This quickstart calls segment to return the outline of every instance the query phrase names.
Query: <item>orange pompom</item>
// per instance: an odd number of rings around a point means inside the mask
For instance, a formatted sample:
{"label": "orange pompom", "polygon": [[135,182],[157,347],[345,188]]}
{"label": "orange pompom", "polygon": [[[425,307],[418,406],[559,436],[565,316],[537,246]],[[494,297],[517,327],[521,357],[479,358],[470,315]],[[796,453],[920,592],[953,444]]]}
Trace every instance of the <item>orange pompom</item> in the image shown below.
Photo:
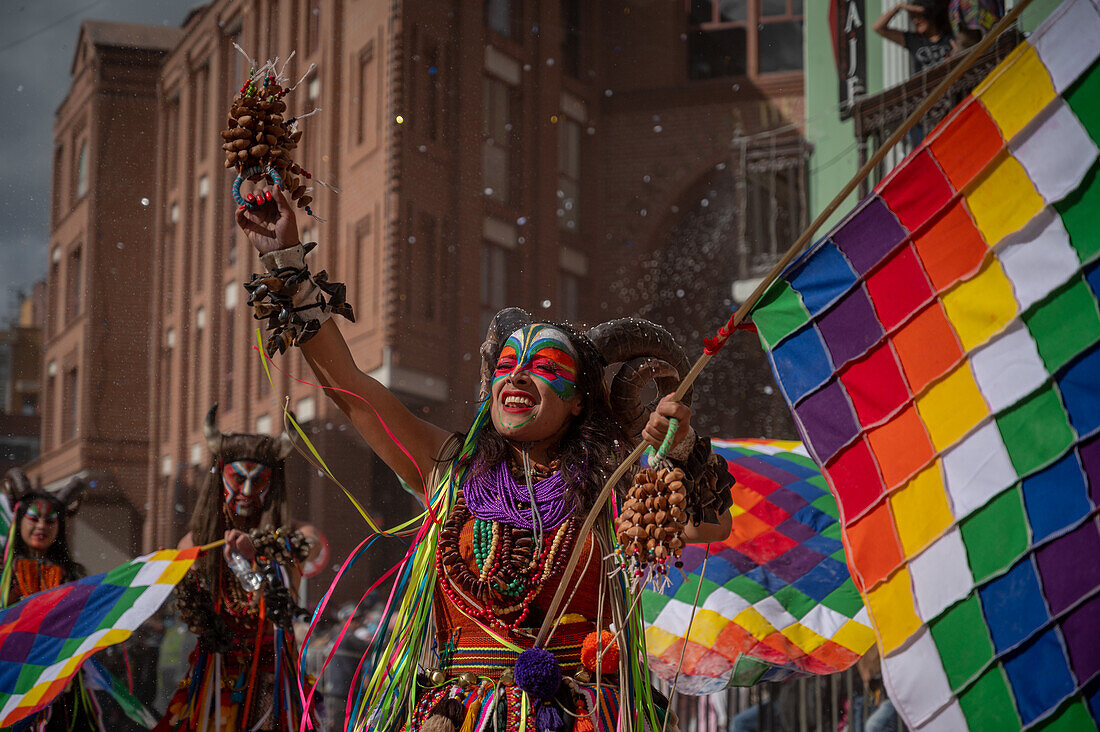
{"label": "orange pompom", "polygon": [[[596,632],[589,633],[583,641],[581,651],[581,661],[585,668],[595,673],[617,673],[619,661],[619,650],[615,635],[607,630],[603,630],[598,636]],[[602,654],[602,660],[600,664],[601,670],[597,671],[597,636],[599,639],[600,650]]]}

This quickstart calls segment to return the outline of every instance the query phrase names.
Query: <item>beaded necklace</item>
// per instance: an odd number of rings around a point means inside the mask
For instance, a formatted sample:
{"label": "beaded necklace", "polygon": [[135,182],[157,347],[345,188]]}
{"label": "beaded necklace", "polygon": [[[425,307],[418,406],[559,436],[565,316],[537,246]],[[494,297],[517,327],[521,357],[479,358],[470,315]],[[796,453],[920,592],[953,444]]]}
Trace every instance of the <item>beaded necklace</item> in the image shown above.
{"label": "beaded necklace", "polygon": [[[573,511],[573,506],[566,496],[568,486],[565,478],[554,462],[550,469],[534,464],[527,473],[538,482],[520,485],[505,460],[498,465],[480,474],[468,477],[463,485],[463,492],[473,515],[481,520],[502,522],[511,526],[546,531],[558,528]],[[538,480],[541,471],[550,473]],[[537,510],[532,511],[532,501]]]}
{"label": "beaded necklace", "polygon": [[62,581],[63,571],[61,567],[50,562],[33,558],[21,558],[16,561],[15,575],[21,599],[41,591],[54,588],[60,585]]}
{"label": "beaded necklace", "polygon": [[[461,531],[472,515],[460,490],[453,510],[441,529],[436,565],[441,587],[446,597],[463,612],[501,631],[517,630],[528,617],[532,603],[548,578],[563,570],[576,537],[577,523],[573,517],[566,518],[554,532],[553,539],[545,541],[537,549],[530,529],[513,526],[497,521],[474,520],[474,536],[473,547],[478,573],[469,568],[459,549]],[[513,604],[497,607],[497,598],[511,600]],[[503,619],[517,613],[509,623]]]}

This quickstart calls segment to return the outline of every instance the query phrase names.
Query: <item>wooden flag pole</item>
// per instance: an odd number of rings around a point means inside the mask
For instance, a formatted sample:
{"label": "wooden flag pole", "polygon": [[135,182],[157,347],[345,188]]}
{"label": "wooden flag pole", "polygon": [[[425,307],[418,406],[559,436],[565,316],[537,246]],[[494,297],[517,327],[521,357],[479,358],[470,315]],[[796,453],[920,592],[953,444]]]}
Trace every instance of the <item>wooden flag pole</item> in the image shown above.
{"label": "wooden flag pole", "polygon": [[[673,394],[674,401],[680,401],[703,369],[787,266],[798,256],[825,222],[856,187],[868,176],[890,151],[990,46],[1018,19],[1020,15],[1034,0],[1021,0],[986,36],[963,57],[957,65],[855,174],[836,195],[772,268],[719,331],[720,343],[710,352],[705,352],[699,357]],[[608,499],[613,486],[621,480],[629,468],[639,460],[647,445],[643,443],[636,447],[614,472],[595,501],[578,535],[585,536],[591,531],[601,507]],[[536,641],[537,646],[544,644],[568,584],[564,580],[559,586],[549,607]],[[563,578],[571,578],[581,555],[579,542],[574,548],[563,573]]]}

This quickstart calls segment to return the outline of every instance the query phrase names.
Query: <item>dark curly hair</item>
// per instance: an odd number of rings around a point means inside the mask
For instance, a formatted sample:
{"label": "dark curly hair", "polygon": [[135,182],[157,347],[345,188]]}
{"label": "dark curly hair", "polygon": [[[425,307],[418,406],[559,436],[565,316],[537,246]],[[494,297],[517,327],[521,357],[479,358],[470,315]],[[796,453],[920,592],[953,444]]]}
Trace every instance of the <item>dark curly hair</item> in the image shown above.
{"label": "dark curly hair", "polygon": [[[581,397],[582,412],[572,419],[558,446],[560,450],[553,456],[559,460],[569,488],[568,494],[579,509],[588,510],[619,463],[627,454],[628,440],[612,410],[603,377],[606,364],[592,342],[570,325],[548,321],[537,321],[559,329],[566,334],[577,355],[578,376],[577,392]],[[475,449],[470,458],[470,474],[479,476],[509,457],[509,445],[488,421],[475,439]],[[503,341],[492,355],[491,363],[495,363],[504,347]]]}
{"label": "dark curly hair", "polygon": [[25,495],[15,506],[14,518],[15,527],[13,543],[14,556],[31,556],[31,551],[22,538],[21,523],[31,505],[38,500],[48,501],[56,511],[58,518],[58,536],[45,552],[45,559],[62,568],[63,574],[63,581],[67,582],[84,577],[86,573],[85,568],[73,559],[68,545],[66,529],[66,506],[49,494],[36,492]]}

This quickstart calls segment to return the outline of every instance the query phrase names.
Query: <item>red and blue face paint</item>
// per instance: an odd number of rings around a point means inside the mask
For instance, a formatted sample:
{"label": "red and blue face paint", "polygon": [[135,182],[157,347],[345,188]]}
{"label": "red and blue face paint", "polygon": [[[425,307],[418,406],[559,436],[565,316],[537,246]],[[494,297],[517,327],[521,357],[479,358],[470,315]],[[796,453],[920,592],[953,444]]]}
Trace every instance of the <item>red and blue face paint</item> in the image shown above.
{"label": "red and blue face paint", "polygon": [[494,374],[494,383],[518,371],[525,371],[530,375],[546,382],[557,396],[563,400],[568,400],[576,394],[578,370],[575,352],[566,334],[558,328],[544,324],[532,324],[516,331],[508,338],[500,355]]}
{"label": "red and blue face paint", "polygon": [[250,460],[240,460],[224,464],[222,470],[223,496],[224,502],[236,513],[241,516],[256,514],[262,511],[271,482],[272,470],[269,466]]}

